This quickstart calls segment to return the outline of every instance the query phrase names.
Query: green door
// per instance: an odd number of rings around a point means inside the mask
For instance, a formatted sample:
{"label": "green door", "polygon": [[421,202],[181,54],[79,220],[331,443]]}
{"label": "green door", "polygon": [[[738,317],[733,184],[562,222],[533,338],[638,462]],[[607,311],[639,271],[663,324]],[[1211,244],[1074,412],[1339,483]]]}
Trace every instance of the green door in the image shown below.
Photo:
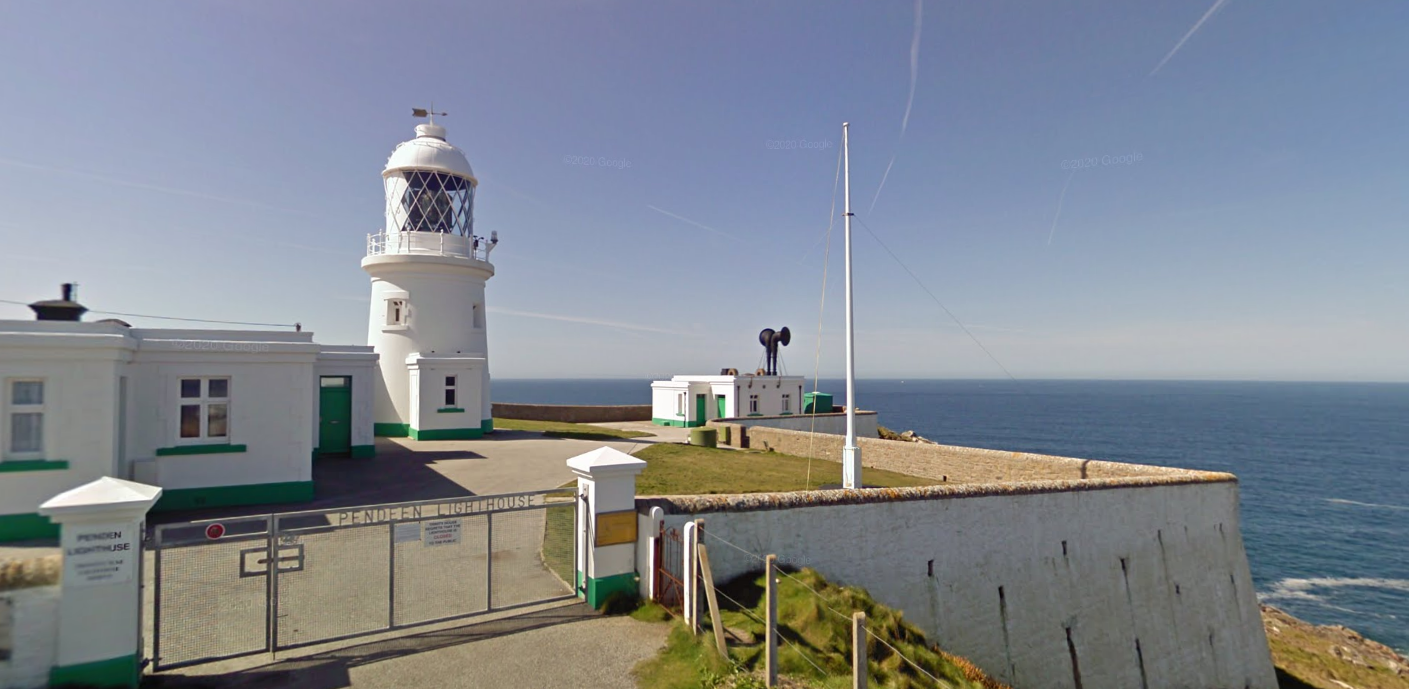
{"label": "green door", "polygon": [[716,397],[717,405],[717,418],[727,418],[726,407],[726,398],[721,395]]}
{"label": "green door", "polygon": [[319,455],[348,454],[351,449],[351,378],[344,376],[321,376],[320,381]]}
{"label": "green door", "polygon": [[706,395],[702,394],[696,394],[696,413],[694,422],[689,425],[700,426],[704,426],[706,419]]}

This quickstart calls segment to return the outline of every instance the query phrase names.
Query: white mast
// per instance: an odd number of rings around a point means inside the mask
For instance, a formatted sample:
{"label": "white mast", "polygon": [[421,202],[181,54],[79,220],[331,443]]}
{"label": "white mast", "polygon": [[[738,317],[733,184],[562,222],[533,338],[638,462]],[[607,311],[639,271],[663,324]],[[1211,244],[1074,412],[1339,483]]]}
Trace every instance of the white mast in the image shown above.
{"label": "white mast", "polygon": [[863,487],[860,449],[856,445],[855,428],[856,397],[855,390],[854,350],[851,248],[851,227],[852,213],[850,209],[848,123],[843,123],[843,145],[845,184],[845,275],[846,401],[846,435],[842,454],[843,476],[843,487],[847,489],[858,489]]}

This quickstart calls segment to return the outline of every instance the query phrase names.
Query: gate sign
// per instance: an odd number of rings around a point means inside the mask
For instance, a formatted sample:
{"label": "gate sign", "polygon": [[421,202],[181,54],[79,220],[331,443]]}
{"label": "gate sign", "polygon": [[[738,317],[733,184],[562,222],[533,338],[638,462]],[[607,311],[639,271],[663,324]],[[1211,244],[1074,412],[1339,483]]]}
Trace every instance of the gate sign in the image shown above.
{"label": "gate sign", "polygon": [[222,524],[216,523],[208,526],[205,531],[206,537],[211,540],[215,540],[221,538],[225,532],[225,528]]}
{"label": "gate sign", "polygon": [[82,587],[123,583],[131,580],[135,558],[141,556],[137,551],[135,534],[132,529],[93,525],[86,526],[74,525],[71,538],[65,532],[64,569],[63,577],[65,585]]}
{"label": "gate sign", "polygon": [[438,520],[426,522],[423,532],[423,545],[428,546],[436,546],[456,544],[461,543],[461,521],[456,519]]}

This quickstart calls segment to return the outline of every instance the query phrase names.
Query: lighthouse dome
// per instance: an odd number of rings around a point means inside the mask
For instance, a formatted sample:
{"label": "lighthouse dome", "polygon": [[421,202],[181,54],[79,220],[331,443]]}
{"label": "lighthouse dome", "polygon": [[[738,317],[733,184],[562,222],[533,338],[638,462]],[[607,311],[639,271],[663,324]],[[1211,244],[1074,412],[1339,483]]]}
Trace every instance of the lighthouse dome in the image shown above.
{"label": "lighthouse dome", "polygon": [[384,177],[403,171],[443,172],[468,178],[471,184],[477,186],[477,180],[465,155],[461,150],[445,141],[446,129],[439,124],[425,123],[416,126],[416,137],[397,145],[390,157],[383,172]]}

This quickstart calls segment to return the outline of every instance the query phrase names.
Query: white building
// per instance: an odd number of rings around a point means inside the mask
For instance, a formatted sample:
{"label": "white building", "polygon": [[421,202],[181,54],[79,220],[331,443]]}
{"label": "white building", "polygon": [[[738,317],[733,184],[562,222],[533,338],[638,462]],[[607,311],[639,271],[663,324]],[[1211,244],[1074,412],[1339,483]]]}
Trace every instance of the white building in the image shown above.
{"label": "white building", "polygon": [[487,258],[497,243],[496,234],[487,239],[474,235],[473,206],[477,180],[463,152],[445,141],[445,128],[432,122],[416,126],[417,137],[396,147],[383,172],[386,196],[386,225],[384,231],[368,237],[368,252],[361,265],[372,278],[368,341],[381,357],[375,400],[375,434],[424,440],[477,438],[492,429],[484,286],[495,270]]}
{"label": "white building", "polygon": [[785,416],[801,413],[805,380],[803,376],[741,374],[737,375],[675,375],[670,381],[652,381],[653,422],[658,425],[693,427],[704,426],[708,420],[753,416]]}
{"label": "white building", "polygon": [[119,321],[86,322],[67,285],[62,299],[33,304],[39,320],[0,320],[0,541],[54,536],[58,530],[36,512],[42,500],[104,476],[131,479],[165,488],[158,510],[307,501],[314,497],[312,462],[317,455],[369,457],[375,454],[374,434],[427,440],[477,437],[491,429],[484,284],[495,272],[487,257],[498,239],[473,236],[473,199],[477,182],[463,153],[444,141],[445,129],[433,123],[416,127],[417,137],[398,146],[385,167],[386,229],[370,237],[362,266],[372,277],[368,346],[332,346],[315,343],[310,333],[290,332],[132,328]]}

